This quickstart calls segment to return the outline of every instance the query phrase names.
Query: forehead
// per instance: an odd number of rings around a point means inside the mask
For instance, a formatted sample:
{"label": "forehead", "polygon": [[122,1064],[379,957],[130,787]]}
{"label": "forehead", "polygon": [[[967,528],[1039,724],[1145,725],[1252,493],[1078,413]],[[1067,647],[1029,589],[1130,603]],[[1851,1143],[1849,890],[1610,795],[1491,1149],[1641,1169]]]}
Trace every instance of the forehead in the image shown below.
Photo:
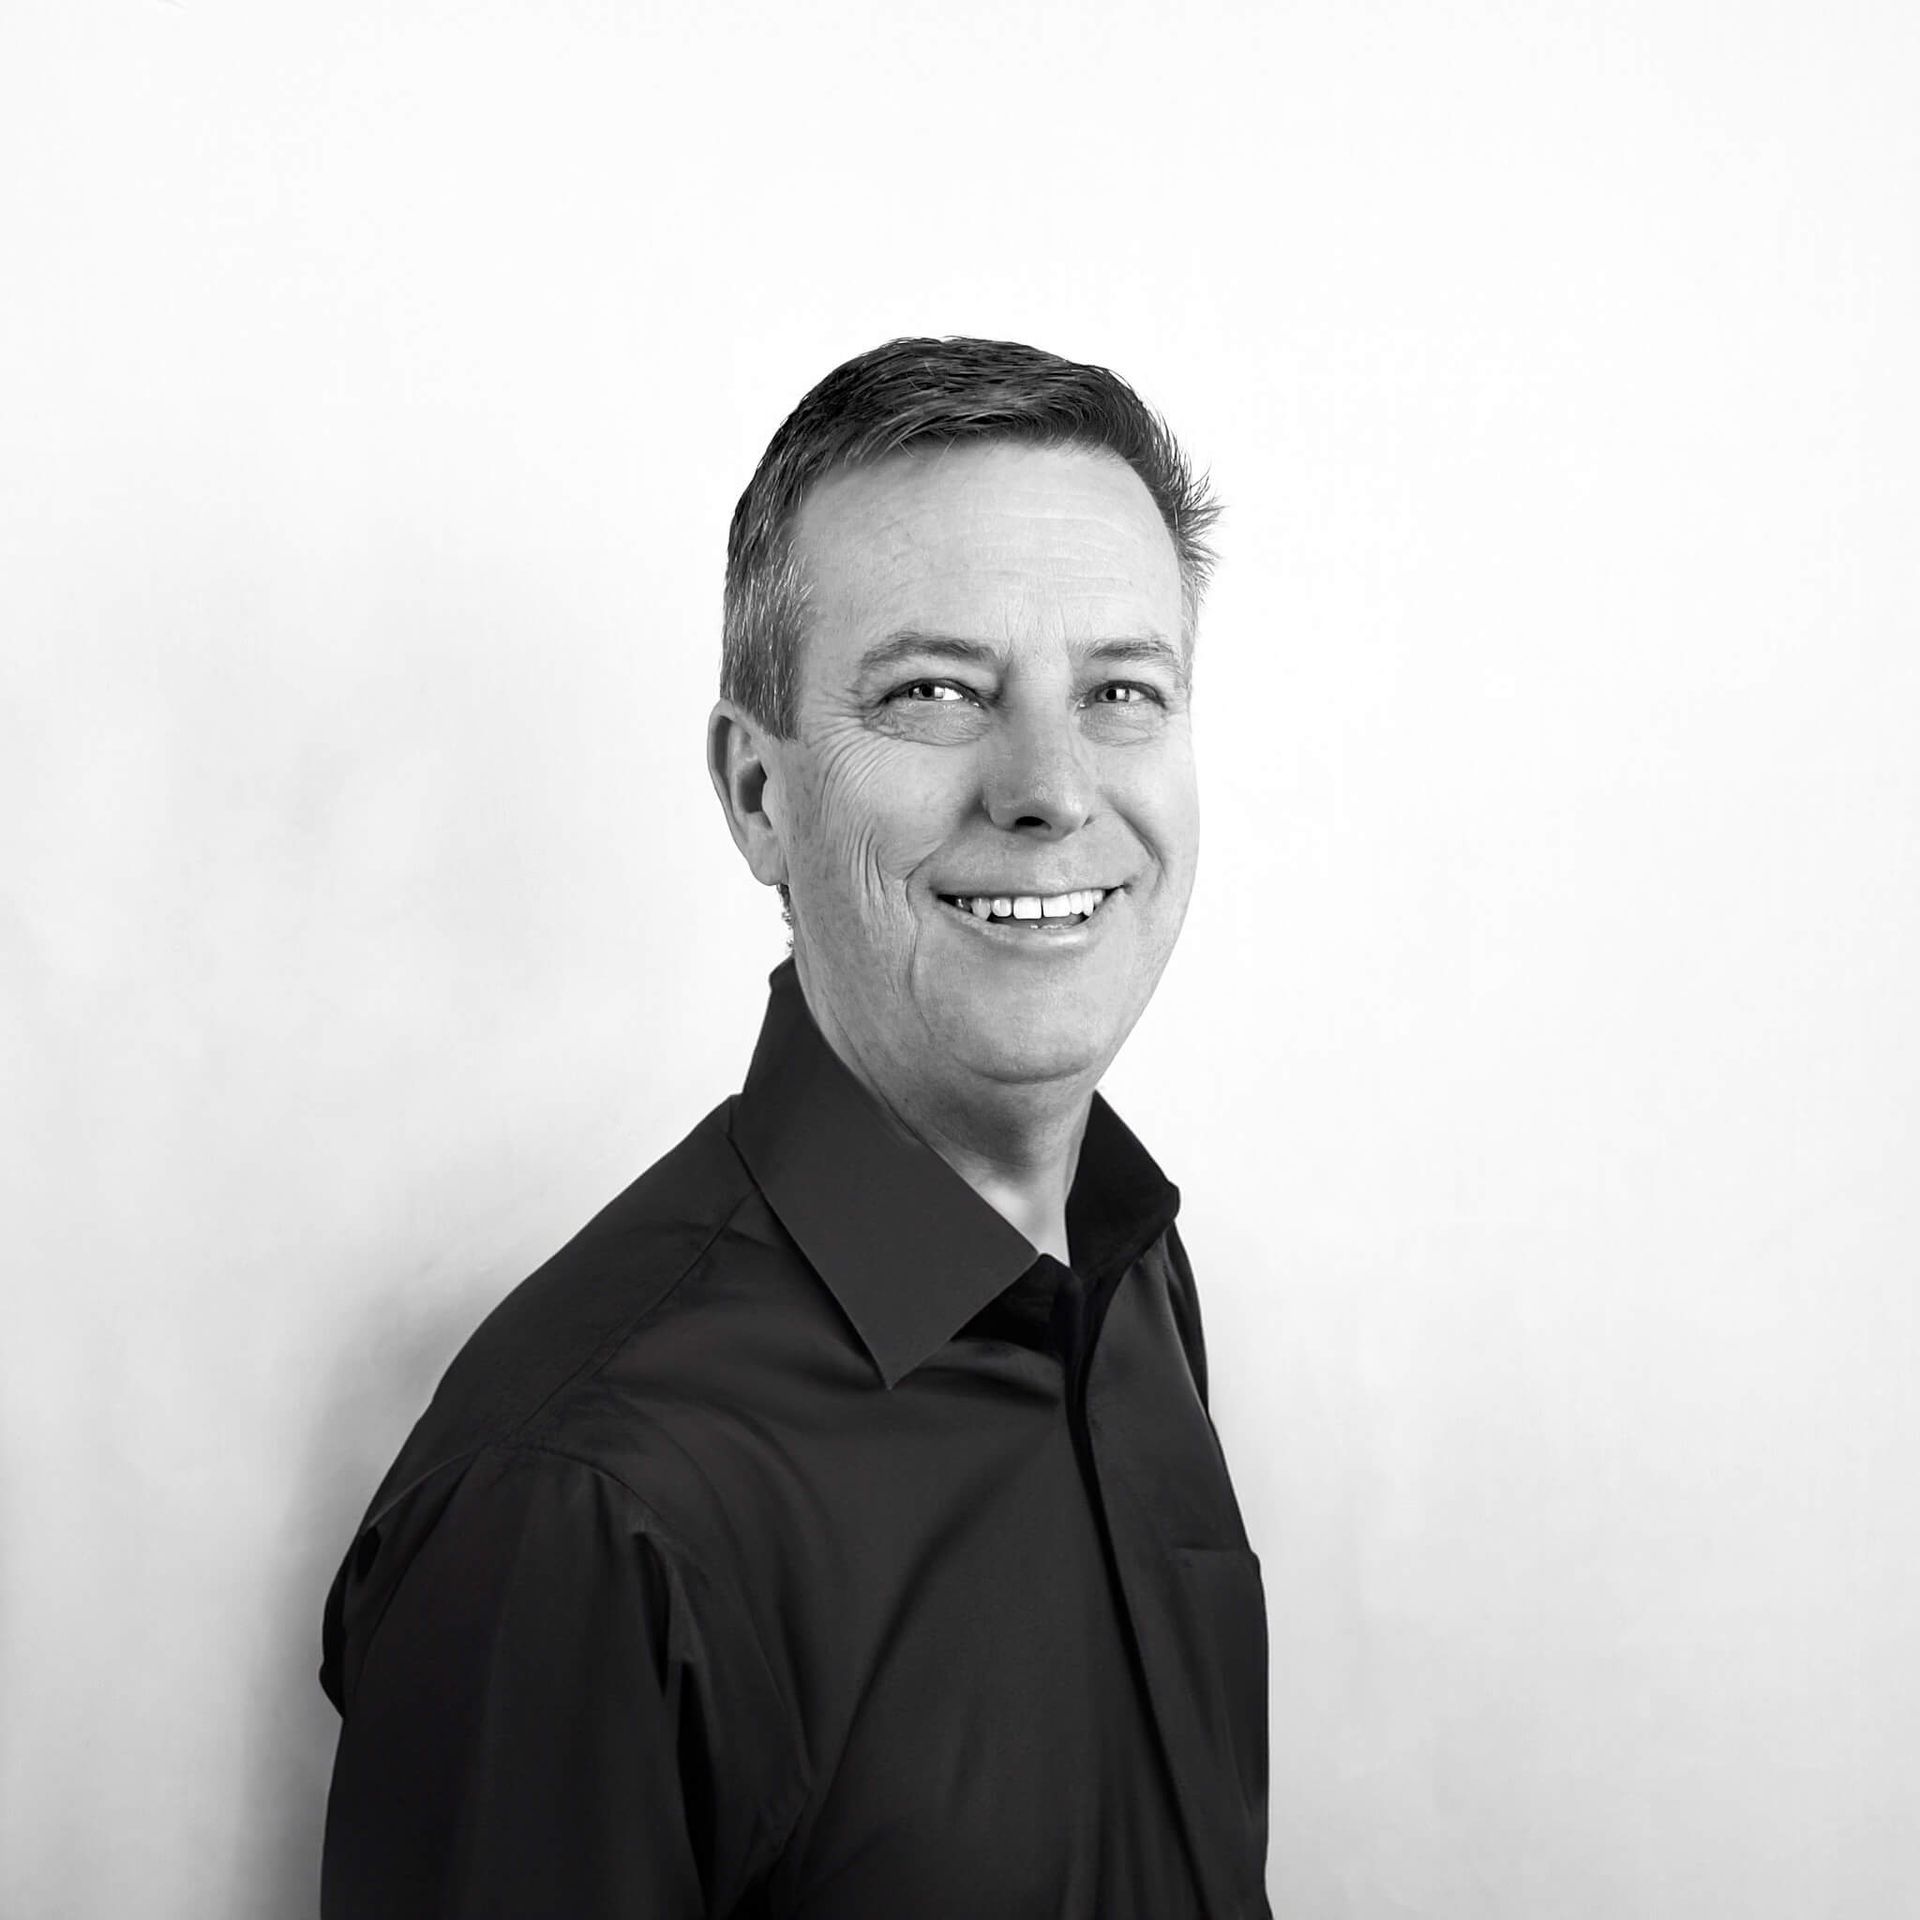
{"label": "forehead", "polygon": [[1142,480],[1123,461],[1103,450],[970,442],[899,456],[830,478],[809,493],[796,522],[796,546],[809,586],[809,650],[820,664],[885,632],[907,628],[995,641],[1089,638],[1153,631],[1173,640],[1180,628],[1181,591],[1174,543]]}

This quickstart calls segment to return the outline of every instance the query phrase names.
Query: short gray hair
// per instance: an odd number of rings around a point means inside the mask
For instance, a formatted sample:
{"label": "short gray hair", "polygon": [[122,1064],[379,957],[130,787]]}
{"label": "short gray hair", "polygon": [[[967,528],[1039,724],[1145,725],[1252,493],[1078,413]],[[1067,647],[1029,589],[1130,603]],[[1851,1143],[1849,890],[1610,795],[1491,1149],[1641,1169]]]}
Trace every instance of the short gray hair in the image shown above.
{"label": "short gray hair", "polygon": [[973,439],[1106,450],[1124,461],[1145,484],[1173,540],[1181,574],[1185,638],[1190,645],[1215,557],[1205,538],[1220,512],[1204,475],[1196,476],[1165,422],[1116,373],[1017,343],[958,337],[896,339],[841,364],[810,391],[776,431],[733,515],[727,545],[721,693],[778,737],[794,734],[807,587],[792,535],[808,490],[831,474],[875,463],[907,449]]}

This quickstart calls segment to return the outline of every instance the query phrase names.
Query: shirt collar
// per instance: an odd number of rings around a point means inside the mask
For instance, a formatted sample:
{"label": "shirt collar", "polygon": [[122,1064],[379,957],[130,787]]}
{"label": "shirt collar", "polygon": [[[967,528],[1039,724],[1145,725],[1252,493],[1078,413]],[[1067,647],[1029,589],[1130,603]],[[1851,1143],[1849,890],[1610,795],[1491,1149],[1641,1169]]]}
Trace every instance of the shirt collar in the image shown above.
{"label": "shirt collar", "polygon": [[[889,1389],[930,1356],[1037,1261],[1036,1249],[933,1150],[902,1130],[832,1051],[810,1015],[791,958],[771,974],[769,1006],[743,1091],[733,1107],[732,1138],[774,1212],[846,1312]],[[1089,1279],[1139,1257],[1166,1229],[1177,1213],[1179,1194],[1103,1099],[1095,1094],[1066,1212],[1075,1268]]]}

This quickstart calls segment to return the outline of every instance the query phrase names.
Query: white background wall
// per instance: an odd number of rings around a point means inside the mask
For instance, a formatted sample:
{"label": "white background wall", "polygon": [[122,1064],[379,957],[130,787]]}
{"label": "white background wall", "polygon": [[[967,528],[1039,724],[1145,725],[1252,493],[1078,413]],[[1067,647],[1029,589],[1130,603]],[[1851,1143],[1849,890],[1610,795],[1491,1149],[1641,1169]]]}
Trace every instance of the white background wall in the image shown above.
{"label": "white background wall", "polygon": [[1920,16],[1907,4],[1059,4],[696,6],[479,0],[13,0],[0,27],[0,964],[7,1173],[0,1429],[0,1910],[11,1920],[310,1916],[334,1721],[314,1682],[322,1593],[363,1503],[450,1353],[486,1307],[739,1080],[781,940],[774,909],[735,862],[701,772],[727,512],[779,416],[828,365],[901,331],[1004,334],[1118,366],[1168,411],[1231,503],[1201,665],[1208,846],[1185,946],[1110,1088],[1183,1186],[1214,1352],[1216,1410],[1267,1576],[1273,1651],[1273,1900],[1307,1920],[1901,1920],[1920,1911],[1920,1412],[1920,568],[1915,545],[1920,281]]}

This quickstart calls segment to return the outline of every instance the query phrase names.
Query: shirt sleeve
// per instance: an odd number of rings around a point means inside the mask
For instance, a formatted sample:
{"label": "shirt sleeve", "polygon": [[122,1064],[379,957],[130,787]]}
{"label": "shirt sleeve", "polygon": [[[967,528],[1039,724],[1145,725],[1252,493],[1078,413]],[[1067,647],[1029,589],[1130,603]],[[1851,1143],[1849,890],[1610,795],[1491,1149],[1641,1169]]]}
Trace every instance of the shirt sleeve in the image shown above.
{"label": "shirt sleeve", "polygon": [[552,1913],[573,1920],[669,1920],[708,1913],[720,1831],[711,1665],[684,1571],[630,1491],[590,1466],[550,1452],[498,1449],[476,1455],[407,1562],[369,1635],[345,1709],[328,1807],[322,1873],[322,1920],[492,1920]]}

